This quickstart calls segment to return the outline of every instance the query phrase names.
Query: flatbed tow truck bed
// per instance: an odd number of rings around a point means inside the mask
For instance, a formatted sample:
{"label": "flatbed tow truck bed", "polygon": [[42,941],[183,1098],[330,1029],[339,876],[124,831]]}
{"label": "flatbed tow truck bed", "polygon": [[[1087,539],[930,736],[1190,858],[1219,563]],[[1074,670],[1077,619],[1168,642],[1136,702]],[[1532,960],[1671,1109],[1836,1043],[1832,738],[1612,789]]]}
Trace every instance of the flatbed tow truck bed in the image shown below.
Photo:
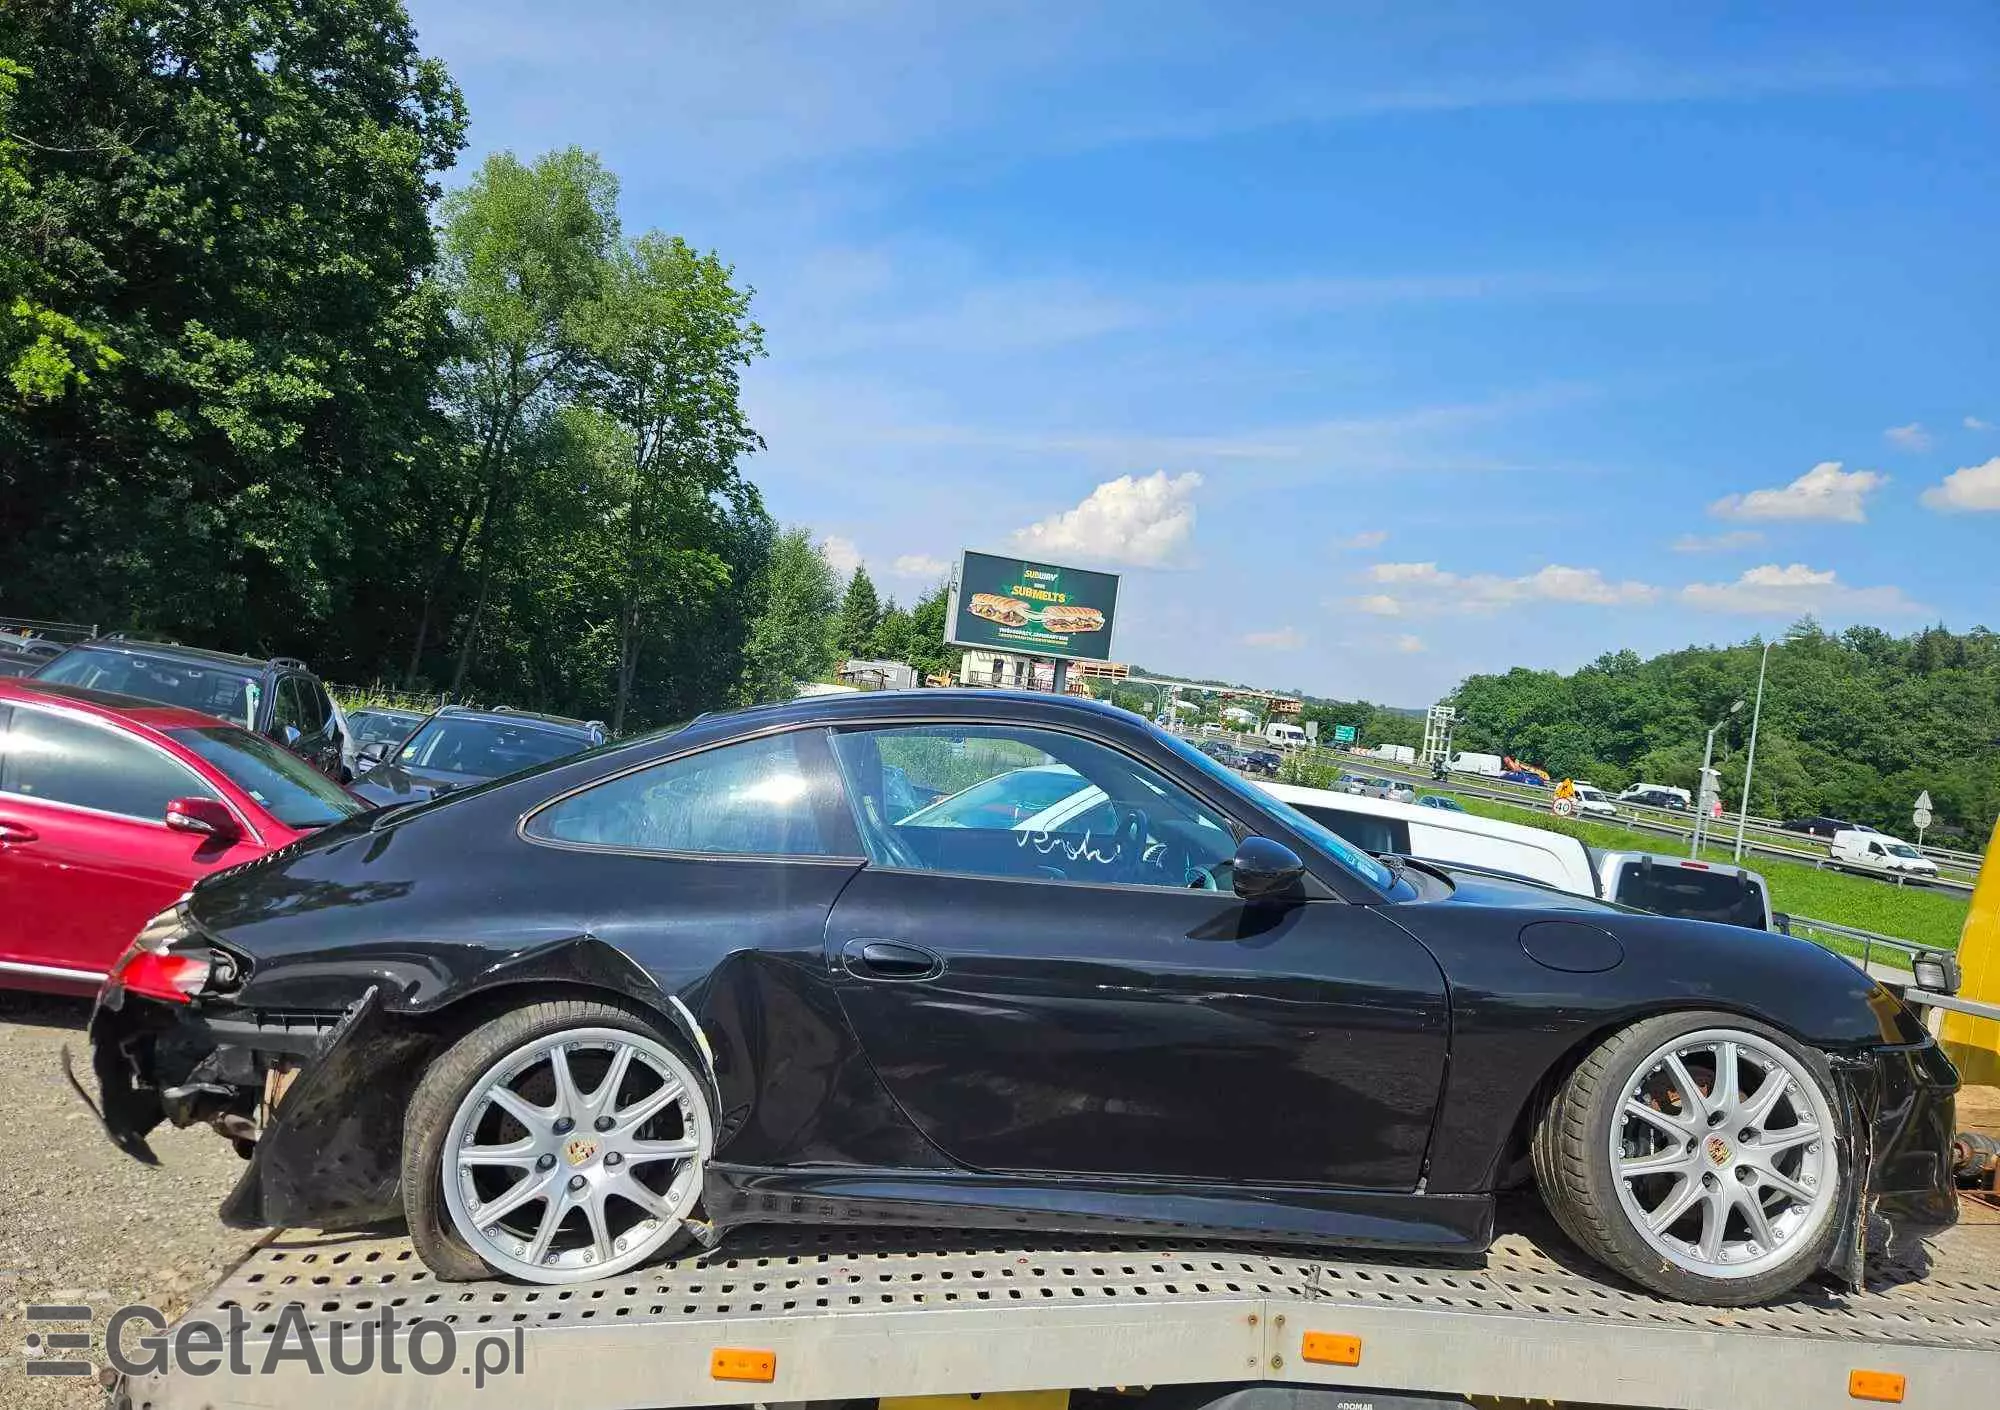
{"label": "flatbed tow truck bed", "polygon": [[[265,1374],[139,1375],[113,1395],[134,1410],[454,1410],[463,1407],[587,1410],[870,1399],[1015,1391],[1240,1383],[1700,1410],[1816,1410],[1873,1402],[1941,1410],[2000,1404],[2000,1219],[1967,1204],[1967,1222],[1879,1269],[1869,1289],[1851,1296],[1820,1285],[1778,1306],[1728,1310],[1673,1304],[1598,1274],[1531,1208],[1505,1207],[1498,1242],[1483,1259],[1300,1254],[1217,1243],[781,1227],[739,1229],[717,1248],[592,1285],[557,1289],[502,1282],[455,1284],[432,1279],[403,1239],[278,1233],[227,1275],[182,1319],[225,1322],[234,1303],[248,1320],[246,1361],[256,1369],[286,1314],[323,1340],[333,1323],[367,1323],[387,1304],[404,1328],[426,1317],[449,1323],[460,1342],[495,1336],[517,1348],[521,1364],[479,1386],[469,1363],[437,1375],[315,1375],[296,1360]],[[1329,1404],[1436,1404],[1370,1398],[1358,1390]]]}

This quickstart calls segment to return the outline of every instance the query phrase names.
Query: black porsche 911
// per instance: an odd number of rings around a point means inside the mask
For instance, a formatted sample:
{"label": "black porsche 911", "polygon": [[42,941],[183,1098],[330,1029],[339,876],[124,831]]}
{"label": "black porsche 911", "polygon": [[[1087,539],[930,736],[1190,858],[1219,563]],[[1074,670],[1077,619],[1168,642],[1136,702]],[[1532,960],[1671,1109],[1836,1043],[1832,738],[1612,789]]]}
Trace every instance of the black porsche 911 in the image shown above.
{"label": "black porsche 911", "polygon": [[223,1216],[240,1227],[406,1221],[421,1257],[439,1276],[571,1283],[630,1269],[681,1242],[757,1221],[1090,1230],[1476,1252],[1492,1237],[1496,1191],[1530,1180],[1576,1242],[1628,1278],[1678,1298],[1731,1305],[1772,1298],[1820,1270],[1858,1281],[1873,1220],[1944,1224],[1956,1216],[1946,1159],[1957,1073],[1900,1000],[1845,960],[1785,936],[1640,914],[1489,874],[1370,856],[1133,714],[1072,700],[970,690],[824,696],[716,717],[343,825],[204,884],[148,926],[105,987],[90,1030],[104,1119],[115,1140],[144,1160],[155,1124],[210,1122],[250,1158]]}

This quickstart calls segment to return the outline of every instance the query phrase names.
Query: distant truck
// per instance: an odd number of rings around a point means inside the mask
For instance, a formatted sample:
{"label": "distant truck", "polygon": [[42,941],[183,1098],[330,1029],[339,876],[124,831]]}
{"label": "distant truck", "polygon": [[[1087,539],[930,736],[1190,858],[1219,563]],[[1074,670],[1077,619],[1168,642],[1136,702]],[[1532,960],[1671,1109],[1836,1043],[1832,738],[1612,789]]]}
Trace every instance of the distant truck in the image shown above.
{"label": "distant truck", "polygon": [[1278,721],[1273,721],[1266,724],[1263,731],[1263,737],[1281,748],[1290,749],[1304,748],[1308,740],[1302,725]]}
{"label": "distant truck", "polygon": [[1392,744],[1384,744],[1362,751],[1366,756],[1406,765],[1414,765],[1416,758],[1416,751],[1412,746]]}
{"label": "distant truck", "polygon": [[1462,752],[1452,756],[1448,763],[1449,771],[1474,774],[1498,778],[1505,768],[1502,756],[1496,754]]}

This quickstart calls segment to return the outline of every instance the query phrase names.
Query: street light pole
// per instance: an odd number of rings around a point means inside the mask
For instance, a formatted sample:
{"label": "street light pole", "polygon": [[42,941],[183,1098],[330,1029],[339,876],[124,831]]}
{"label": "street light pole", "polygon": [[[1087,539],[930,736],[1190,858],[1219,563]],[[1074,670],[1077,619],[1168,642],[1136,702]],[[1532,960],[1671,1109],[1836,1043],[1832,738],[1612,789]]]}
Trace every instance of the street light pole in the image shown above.
{"label": "street light pole", "polygon": [[1734,861],[1740,865],[1743,856],[1751,785],[1753,779],[1758,729],[1769,653],[1777,639],[1770,639],[1765,642],[1762,652],[1746,761],[1745,775],[1739,800],[1739,813],[1733,853]]}
{"label": "street light pole", "polygon": [[1706,831],[1707,811],[1705,805],[1707,780],[1711,770],[1715,735],[1742,707],[1743,703],[1740,699],[1732,703],[1724,717],[1707,731],[1703,764],[1697,785],[1695,815],[1690,837],[1690,859],[1696,859]]}

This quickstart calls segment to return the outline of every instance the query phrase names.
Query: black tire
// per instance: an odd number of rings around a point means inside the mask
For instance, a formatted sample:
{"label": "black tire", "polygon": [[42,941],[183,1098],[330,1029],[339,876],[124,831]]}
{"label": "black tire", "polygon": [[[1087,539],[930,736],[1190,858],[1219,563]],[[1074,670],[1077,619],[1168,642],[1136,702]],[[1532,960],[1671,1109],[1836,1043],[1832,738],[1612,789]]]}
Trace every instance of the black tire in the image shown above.
{"label": "black tire", "polygon": [[[402,1144],[401,1185],[408,1232],[423,1263],[442,1281],[472,1281],[504,1276],[482,1259],[455,1231],[444,1198],[441,1169],[443,1149],[454,1114],[480,1076],[498,1060],[522,1046],[565,1031],[588,1028],[620,1028],[656,1040],[679,1053],[696,1073],[702,1070],[677,1035],[639,1008],[605,1001],[564,998],[534,1002],[501,1014],[467,1032],[429,1066],[406,1107]],[[668,1256],[690,1237],[684,1229],[678,1239],[655,1256]],[[713,1110],[712,1093],[701,1093]]]}
{"label": "black tire", "polygon": [[1853,1177],[1839,1126],[1841,1112],[1825,1057],[1766,1024],[1722,1012],[1690,1011],[1662,1015],[1633,1024],[1600,1042],[1554,1090],[1534,1130],[1531,1148],[1534,1177],[1544,1204],[1564,1232],[1590,1256],[1637,1284],[1680,1301],[1720,1306],[1746,1306],[1770,1301],[1798,1286],[1818,1270],[1841,1231],[1838,1196],[1818,1229],[1775,1266],[1753,1275],[1730,1278],[1700,1275],[1662,1257],[1634,1227],[1619,1196],[1609,1153],[1612,1126],[1629,1082],[1646,1057],[1671,1039],[1712,1029],[1731,1029],[1761,1038],[1788,1053],[1819,1087],[1835,1129],[1831,1132],[1841,1190]]}

